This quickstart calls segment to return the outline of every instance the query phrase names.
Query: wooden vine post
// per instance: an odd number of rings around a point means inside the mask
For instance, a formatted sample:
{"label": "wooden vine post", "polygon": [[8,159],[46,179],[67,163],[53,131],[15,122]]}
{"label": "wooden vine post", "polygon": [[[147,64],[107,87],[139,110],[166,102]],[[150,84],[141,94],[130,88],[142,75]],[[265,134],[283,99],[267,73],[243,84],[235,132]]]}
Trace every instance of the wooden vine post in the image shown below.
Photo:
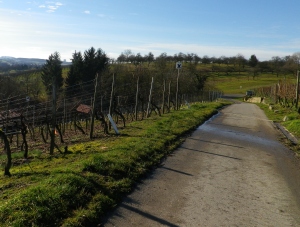
{"label": "wooden vine post", "polygon": [[0,128],[0,138],[1,136],[4,142],[7,155],[7,162],[4,169],[4,175],[9,176],[11,176],[10,171],[10,169],[12,165],[12,158],[11,153],[10,144],[5,133],[6,132],[3,132]]}
{"label": "wooden vine post", "polygon": [[166,113],[165,112],[165,96],[166,86],[166,82],[164,79],[163,84],[163,89],[162,104],[162,114]]}
{"label": "wooden vine post", "polygon": [[[113,73],[113,77],[112,86],[110,99],[109,112],[110,117],[112,113],[113,98],[114,96],[114,88],[115,78]],[[111,128],[111,124],[109,121],[109,131]]]}
{"label": "wooden vine post", "polygon": [[138,118],[138,102],[139,88],[139,77],[138,75],[137,82],[136,96],[135,111],[135,119],[137,122]]}
{"label": "wooden vine post", "polygon": [[110,116],[112,113],[112,107],[113,103],[114,89],[114,82],[115,78],[114,77],[114,73],[113,76],[112,86],[110,99],[109,112]]}
{"label": "wooden vine post", "polygon": [[24,116],[21,115],[20,119],[21,121],[21,132],[23,141],[22,145],[22,149],[24,144],[25,151],[24,149],[24,158],[27,159],[28,157],[28,145],[26,137],[27,131],[28,133],[27,127],[24,121]]}
{"label": "wooden vine post", "polygon": [[153,82],[154,80],[152,76],[152,78],[150,90],[148,104],[147,108],[147,112],[145,113],[147,113],[146,117],[148,118],[150,115],[150,108],[152,96]]}
{"label": "wooden vine post", "polygon": [[[47,113],[48,109],[48,100],[46,103],[45,115],[46,113],[46,119],[48,122],[48,111]],[[48,134],[49,128],[49,124],[46,124],[46,138],[44,139],[48,140]]]}
{"label": "wooden vine post", "polygon": [[33,105],[33,111],[32,126],[32,134],[34,140],[35,138],[35,111],[36,105]]}
{"label": "wooden vine post", "polygon": [[95,81],[95,85],[94,96],[92,106],[91,120],[90,133],[90,139],[94,138],[93,137],[94,127],[95,114],[96,112],[95,109],[95,102],[97,93],[98,79],[98,72],[96,75]]}
{"label": "wooden vine post", "polygon": [[297,77],[296,92],[296,109],[298,112],[298,107],[299,93],[299,70],[297,70]]}
{"label": "wooden vine post", "polygon": [[170,102],[171,88],[171,81],[169,81],[168,92],[168,98],[167,102],[169,103],[167,103],[168,107],[168,112],[170,112]]}
{"label": "wooden vine post", "polygon": [[61,133],[65,134],[66,126],[66,120],[67,116],[66,109],[66,98],[64,98],[64,106],[63,121],[63,131],[62,129],[63,132]]}
{"label": "wooden vine post", "polygon": [[56,118],[56,86],[56,82],[55,77],[53,77],[52,92],[52,112],[51,127],[50,140],[51,138],[50,147],[50,155],[53,155],[55,146],[55,136]]}

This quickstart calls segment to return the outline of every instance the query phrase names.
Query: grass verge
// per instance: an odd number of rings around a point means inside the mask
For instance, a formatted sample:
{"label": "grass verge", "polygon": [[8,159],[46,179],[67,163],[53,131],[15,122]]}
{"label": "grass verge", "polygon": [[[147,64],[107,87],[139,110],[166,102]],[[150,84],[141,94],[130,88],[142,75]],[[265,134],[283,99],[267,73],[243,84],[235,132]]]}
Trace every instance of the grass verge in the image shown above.
{"label": "grass verge", "polygon": [[[268,118],[273,121],[277,123],[279,123],[283,126],[291,133],[297,138],[300,138],[300,116],[298,112],[297,112],[295,108],[290,108],[284,107],[279,104],[268,104],[270,105],[262,104],[257,104],[265,113]],[[287,144],[295,153],[299,158],[300,155],[300,144],[295,145],[288,141]]]}
{"label": "grass verge", "polygon": [[151,117],[145,120],[132,123],[122,130],[120,136],[112,136],[105,139],[78,144],[69,147],[70,153],[51,156],[41,153],[31,157],[30,162],[19,163],[11,169],[12,177],[0,177],[0,184],[0,226],[96,226],[101,223],[101,216],[116,206],[123,196],[131,192],[137,182],[156,166],[171,152],[180,144],[186,135],[218,111],[217,109],[229,103],[206,103],[192,105],[190,109],[185,109],[160,116]]}

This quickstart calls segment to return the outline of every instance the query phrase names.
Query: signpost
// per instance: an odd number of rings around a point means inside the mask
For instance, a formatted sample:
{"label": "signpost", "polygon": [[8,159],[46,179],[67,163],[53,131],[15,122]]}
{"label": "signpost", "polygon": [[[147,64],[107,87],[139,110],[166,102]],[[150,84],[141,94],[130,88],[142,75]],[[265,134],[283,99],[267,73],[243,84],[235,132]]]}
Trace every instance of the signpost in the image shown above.
{"label": "signpost", "polygon": [[179,72],[182,67],[182,63],[180,62],[176,62],[176,69],[178,70],[177,81],[176,97],[175,105],[176,105],[175,109],[178,110],[179,108],[178,99],[179,85]]}
{"label": "signpost", "polygon": [[178,69],[178,70],[182,68],[182,63],[180,62],[176,62],[176,69]]}

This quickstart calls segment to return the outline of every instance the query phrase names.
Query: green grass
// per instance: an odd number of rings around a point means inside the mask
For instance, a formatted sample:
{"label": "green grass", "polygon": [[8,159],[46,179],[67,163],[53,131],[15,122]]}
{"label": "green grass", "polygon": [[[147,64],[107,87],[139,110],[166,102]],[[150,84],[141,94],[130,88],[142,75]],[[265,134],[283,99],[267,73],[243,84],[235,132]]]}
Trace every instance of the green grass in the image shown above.
{"label": "green grass", "polygon": [[[294,109],[296,108],[285,108],[279,105],[280,104],[274,105],[272,105],[272,110],[269,109],[269,106],[260,104],[260,106],[265,112],[268,118],[276,122],[278,122],[282,125],[287,128],[287,130],[297,137],[300,138],[300,117],[299,113]],[[283,121],[284,117],[288,117],[286,121]]]}
{"label": "green grass", "polygon": [[[273,121],[279,123],[283,126],[291,133],[292,133],[295,137],[300,138],[300,116],[298,112],[297,112],[295,108],[288,108],[284,107],[279,104],[273,104],[269,105],[263,104],[257,104],[265,113],[268,118]],[[299,156],[300,154],[300,145],[293,145],[289,143],[291,148],[295,151],[295,154]],[[288,118],[284,121],[285,116],[286,117]],[[270,106],[272,106],[271,110]]]}
{"label": "green grass", "polygon": [[22,163],[11,168],[12,177],[0,177],[0,226],[95,226],[101,222],[101,216],[114,207],[127,194],[132,191],[137,182],[159,164],[164,157],[174,150],[182,141],[187,133],[194,129],[215,113],[226,103],[193,104],[190,109],[184,109],[161,116],[157,116],[141,121],[131,123],[125,128],[121,130],[121,135],[74,145],[69,147],[71,153],[66,155],[58,154],[51,156],[46,154],[36,153],[32,157],[30,163]]}
{"label": "green grass", "polygon": [[284,122],[282,122],[282,125],[286,127],[289,131],[290,132],[297,137],[300,138],[300,120],[299,118],[297,119],[291,120]]}
{"label": "green grass", "polygon": [[275,84],[280,80],[284,80],[285,79],[287,80],[296,82],[296,77],[292,75],[290,75],[286,76],[286,78],[282,75],[278,77],[274,74],[268,73],[261,74],[254,78],[253,80],[252,76],[247,73],[244,72],[239,75],[239,73],[235,72],[234,72],[229,75],[222,74],[213,76],[209,78],[210,82],[214,83],[215,87],[219,89],[225,93],[226,94],[245,94],[247,90],[251,90],[257,88],[267,86],[271,86]]}

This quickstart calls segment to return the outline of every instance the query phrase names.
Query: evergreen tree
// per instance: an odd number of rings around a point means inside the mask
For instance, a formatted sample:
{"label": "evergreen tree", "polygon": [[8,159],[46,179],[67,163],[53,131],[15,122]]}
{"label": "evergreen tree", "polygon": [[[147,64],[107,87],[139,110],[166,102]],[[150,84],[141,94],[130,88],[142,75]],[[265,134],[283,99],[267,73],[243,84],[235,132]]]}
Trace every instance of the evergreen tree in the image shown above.
{"label": "evergreen tree", "polygon": [[104,51],[101,50],[103,49],[98,49],[96,52],[95,48],[91,47],[90,49],[84,52],[84,69],[83,82],[88,81],[90,81],[94,79],[96,74],[104,71],[107,69],[109,61],[109,59],[106,55]]}
{"label": "evergreen tree", "polygon": [[85,51],[84,54],[84,69],[83,82],[90,81],[94,79],[95,77],[95,62],[96,52],[95,48],[91,47],[90,49]]}
{"label": "evergreen tree", "polygon": [[248,62],[250,67],[255,67],[258,63],[259,62],[256,56],[255,55],[251,55],[251,56]]}
{"label": "evergreen tree", "polygon": [[68,75],[66,79],[66,83],[67,91],[69,94],[76,94],[78,91],[79,87],[74,87],[74,86],[79,84],[83,81],[84,65],[83,58],[81,52],[75,52],[72,56],[72,64],[68,73]]}
{"label": "evergreen tree", "polygon": [[104,71],[108,69],[109,63],[109,59],[103,50],[99,48],[96,53],[96,57],[95,61],[96,59],[95,65],[96,63],[96,70],[95,74],[98,73],[104,72]]}
{"label": "evergreen tree", "polygon": [[41,76],[43,83],[45,85],[47,92],[52,91],[52,84],[55,83],[57,87],[58,88],[62,87],[63,84],[62,69],[60,56],[58,52],[54,52],[54,53],[50,55],[48,60],[46,60],[46,62],[44,66],[42,68],[42,76]]}

